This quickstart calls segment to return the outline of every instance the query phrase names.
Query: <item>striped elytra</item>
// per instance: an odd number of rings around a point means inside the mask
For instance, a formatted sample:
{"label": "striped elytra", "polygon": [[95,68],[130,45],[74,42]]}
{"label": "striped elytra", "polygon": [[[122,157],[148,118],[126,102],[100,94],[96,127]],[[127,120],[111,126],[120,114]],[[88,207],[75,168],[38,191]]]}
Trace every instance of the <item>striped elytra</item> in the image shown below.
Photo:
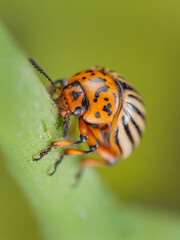
{"label": "striped elytra", "polygon": [[[145,128],[145,117],[146,113],[144,105],[142,100],[139,94],[132,88],[128,88],[124,87],[123,90],[123,104],[118,120],[118,130],[119,128],[118,135],[118,140],[122,150],[122,157],[124,158],[128,157],[131,152],[135,146],[136,147],[139,143],[143,132],[144,132]],[[128,82],[124,80],[123,82],[127,85],[129,86]]]}

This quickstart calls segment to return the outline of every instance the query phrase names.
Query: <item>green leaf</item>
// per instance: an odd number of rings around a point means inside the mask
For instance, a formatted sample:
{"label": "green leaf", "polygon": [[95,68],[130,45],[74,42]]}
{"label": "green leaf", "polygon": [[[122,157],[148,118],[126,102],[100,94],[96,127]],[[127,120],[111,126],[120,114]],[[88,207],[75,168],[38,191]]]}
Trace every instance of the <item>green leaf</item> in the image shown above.
{"label": "green leaf", "polygon": [[58,157],[60,150],[54,150],[38,162],[32,162],[32,156],[36,155],[47,146],[55,139],[60,139],[61,135],[62,122],[58,115],[57,109],[31,67],[24,53],[19,49],[1,24],[0,29],[0,77],[1,81],[0,96],[0,141],[2,150],[8,158],[6,165],[9,171],[19,183],[32,206],[33,213],[36,217],[39,224],[39,229],[44,239],[54,240],[59,239],[95,239],[99,240],[120,239],[124,240],[155,239],[171,240],[180,238],[179,218],[157,212],[153,212],[149,210],[135,208],[118,203],[112,192],[105,185],[94,169],[87,169],[78,187],[73,188],[74,176],[78,168],[78,162],[76,158],[72,157],[66,158],[53,177],[49,177],[47,173],[50,167]]}

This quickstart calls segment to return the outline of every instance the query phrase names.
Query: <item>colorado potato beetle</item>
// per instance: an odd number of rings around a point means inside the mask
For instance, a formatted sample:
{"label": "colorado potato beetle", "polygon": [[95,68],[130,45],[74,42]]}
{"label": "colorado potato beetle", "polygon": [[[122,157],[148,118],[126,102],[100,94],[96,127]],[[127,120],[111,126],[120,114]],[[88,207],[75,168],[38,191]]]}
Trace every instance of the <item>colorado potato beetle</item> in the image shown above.
{"label": "colorado potato beetle", "polygon": [[[64,126],[64,138],[67,134],[71,113],[78,118],[79,122],[80,140],[74,141],[63,140],[55,141],[42,152],[39,154],[39,158],[33,158],[34,161],[37,161],[50,152],[52,148],[55,148],[80,144],[86,141],[89,147],[89,151],[84,151],[72,148],[68,148],[64,150],[58,161],[55,162],[53,171],[49,175],[54,174],[58,166],[62,161],[65,155],[89,155],[95,151],[102,159],[102,161],[97,159],[89,158],[83,159],[81,162],[79,171],[77,177],[81,175],[83,169],[87,166],[97,166],[101,167],[106,166],[111,166],[117,163],[120,158],[126,158],[139,143],[141,138],[141,136],[145,129],[145,116],[146,114],[142,99],[138,93],[130,83],[118,74],[108,69],[97,67],[93,67],[89,69],[79,72],[72,76],[69,80],[63,79],[53,82],[50,78],[38,65],[34,60],[29,59],[32,65],[51,82],[52,86],[48,89],[50,93],[54,88],[58,96],[54,101],[59,111],[59,115],[65,119]],[[57,87],[57,82],[61,82],[61,87]]]}

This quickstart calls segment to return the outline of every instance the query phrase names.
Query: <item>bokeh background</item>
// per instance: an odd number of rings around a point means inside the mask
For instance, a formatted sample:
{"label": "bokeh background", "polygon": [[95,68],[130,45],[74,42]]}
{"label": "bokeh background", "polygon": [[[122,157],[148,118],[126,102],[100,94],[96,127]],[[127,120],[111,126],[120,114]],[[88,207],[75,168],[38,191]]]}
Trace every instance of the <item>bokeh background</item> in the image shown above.
{"label": "bokeh background", "polygon": [[[120,200],[132,204],[146,205],[179,213],[180,206],[180,130],[179,126],[180,116],[180,103],[179,99],[180,79],[180,16],[180,1],[176,0],[129,1],[113,0],[109,1],[95,0],[87,1],[79,0],[59,1],[53,0],[49,1],[35,0],[28,1],[18,0],[12,1],[0,0],[0,18],[7,27],[27,55],[35,59],[48,73],[53,79],[69,77],[79,70],[95,65],[106,67],[116,71],[133,83],[143,97],[147,110],[147,128],[140,146],[128,159],[109,169],[102,169],[98,170],[106,182],[117,194]],[[29,233],[30,239],[38,239],[35,228],[35,223],[28,204],[20,189],[6,171],[0,160],[0,186],[1,190],[0,203],[0,239],[9,239],[5,233],[6,226],[9,225],[14,234],[23,221],[23,231],[16,233],[22,240]],[[47,87],[46,78],[42,80]],[[14,199],[12,204],[9,199]],[[1,159],[5,158],[1,154]]]}

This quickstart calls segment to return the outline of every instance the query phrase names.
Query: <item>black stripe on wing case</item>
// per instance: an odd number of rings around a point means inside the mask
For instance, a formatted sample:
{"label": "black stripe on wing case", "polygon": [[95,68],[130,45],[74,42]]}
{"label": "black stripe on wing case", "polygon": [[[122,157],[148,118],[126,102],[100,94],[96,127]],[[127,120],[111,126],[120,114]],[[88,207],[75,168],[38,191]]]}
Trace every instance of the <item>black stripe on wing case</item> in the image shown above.
{"label": "black stripe on wing case", "polygon": [[128,94],[128,97],[135,99],[142,103],[144,102],[138,97],[134,95],[130,94]]}
{"label": "black stripe on wing case", "polygon": [[134,140],[129,129],[128,122],[126,119],[127,118],[123,116],[122,118],[124,129],[129,139],[134,146]]}
{"label": "black stripe on wing case", "polygon": [[145,116],[141,113],[139,109],[132,104],[133,103],[126,102],[126,106],[130,109],[137,113],[145,122]]}
{"label": "black stripe on wing case", "polygon": [[136,92],[136,91],[133,87],[128,84],[124,82],[121,82],[121,84],[124,90],[132,90]]}
{"label": "black stripe on wing case", "polygon": [[139,127],[134,120],[130,114],[125,108],[124,111],[126,115],[133,124],[140,136],[141,136],[142,132],[141,134],[141,131]]}
{"label": "black stripe on wing case", "polygon": [[122,153],[122,149],[119,142],[118,137],[118,133],[119,129],[116,127],[114,138],[116,144],[119,148],[121,153]]}

